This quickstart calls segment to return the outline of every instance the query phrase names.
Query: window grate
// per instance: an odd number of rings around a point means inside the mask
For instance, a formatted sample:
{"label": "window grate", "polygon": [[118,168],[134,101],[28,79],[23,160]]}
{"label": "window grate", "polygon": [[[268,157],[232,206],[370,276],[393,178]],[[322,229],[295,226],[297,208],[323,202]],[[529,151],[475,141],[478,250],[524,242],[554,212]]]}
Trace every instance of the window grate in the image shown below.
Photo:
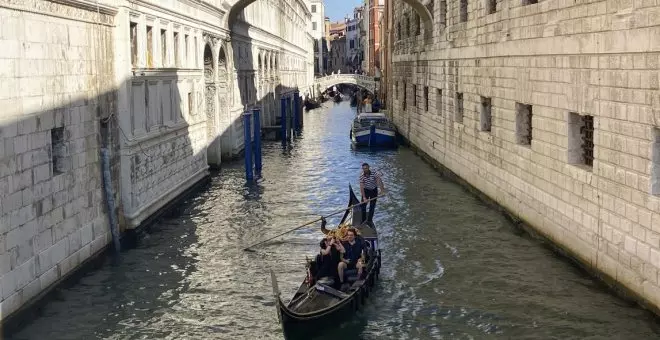
{"label": "window grate", "polygon": [[582,116],[583,124],[581,128],[583,157],[585,164],[589,166],[593,166],[594,154],[594,123],[593,116],[586,115]]}

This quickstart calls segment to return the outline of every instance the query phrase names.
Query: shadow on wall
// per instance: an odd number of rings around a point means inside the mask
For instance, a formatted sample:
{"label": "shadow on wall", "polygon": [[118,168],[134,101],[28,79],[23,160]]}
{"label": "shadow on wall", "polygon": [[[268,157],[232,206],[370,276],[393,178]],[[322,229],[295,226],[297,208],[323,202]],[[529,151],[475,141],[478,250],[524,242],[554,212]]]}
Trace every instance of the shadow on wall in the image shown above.
{"label": "shadow on wall", "polygon": [[[111,241],[106,201],[104,197],[100,151],[103,146],[108,146],[111,156],[110,169],[115,205],[114,215],[119,218],[120,229],[124,231],[128,223],[123,219],[127,205],[134,211],[177,198],[163,198],[172,188],[190,185],[190,177],[207,172],[207,148],[218,147],[218,138],[232,138],[242,144],[242,115],[231,116],[230,82],[226,56],[222,49],[216,61],[226,75],[226,82],[215,82],[215,96],[204,96],[213,82],[207,82],[201,91],[196,89],[194,77],[182,77],[171,71],[141,73],[119,87],[99,94],[93,87],[87,96],[55,95],[35,103],[28,97],[19,98],[25,108],[35,107],[29,112],[9,113],[0,122],[0,233],[6,240],[3,260],[7,264],[1,267],[3,319],[16,314],[20,307],[29,305],[86,261],[104,249]],[[280,85],[274,71],[279,69],[277,58],[261,92],[257,91],[251,48],[234,49],[242,60],[239,73],[242,77],[241,96],[243,106],[260,104],[269,108],[262,113],[265,123],[273,124],[279,111],[279,95],[292,92],[294,88]],[[118,89],[128,89],[129,118],[120,126],[118,117]],[[204,100],[219,98],[204,115]],[[208,134],[211,126],[220,133]],[[205,66],[209,59],[205,49]],[[86,86],[86,81],[80,81],[80,86]],[[208,136],[222,136],[208,140]],[[109,74],[98,76],[111,78]]]}
{"label": "shadow on wall", "polygon": [[[3,256],[7,265],[1,267],[3,319],[8,317],[69,274],[81,264],[103,250],[111,240],[100,155],[101,147],[108,147],[111,155],[110,170],[115,203],[114,215],[118,217],[121,230],[125,231],[124,208],[127,203],[140,207],[152,203],[149,198],[184,182],[189,175],[206,169],[205,134],[197,132],[206,120],[200,113],[202,103],[189,93],[186,97],[176,85],[157,91],[150,91],[150,81],[156,79],[177,84],[180,79],[170,74],[154,74],[133,78],[132,105],[142,104],[145,114],[142,120],[131,118],[131,131],[125,131],[118,123],[117,101],[118,91],[114,90],[91,97],[72,98],[67,95],[55,96],[52,102],[62,103],[56,106],[41,105],[40,109],[4,118],[0,123],[0,233],[7,241]],[[146,141],[127,140],[141,126],[149,134],[159,137]],[[22,98],[25,108],[28,98]],[[136,87],[136,80],[144,85]]]}

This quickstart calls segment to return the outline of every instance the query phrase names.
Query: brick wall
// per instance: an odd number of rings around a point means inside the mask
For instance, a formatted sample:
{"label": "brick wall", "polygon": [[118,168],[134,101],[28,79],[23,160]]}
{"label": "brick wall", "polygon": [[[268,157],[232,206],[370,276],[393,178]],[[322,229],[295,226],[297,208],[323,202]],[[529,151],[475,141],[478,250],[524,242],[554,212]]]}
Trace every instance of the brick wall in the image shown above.
{"label": "brick wall", "polygon": [[114,99],[112,85],[111,16],[64,5],[37,0],[20,2],[1,0],[0,5],[0,105],[0,222],[0,285],[1,289],[0,318],[4,319],[40,292],[48,288],[83,261],[103,248],[110,240],[103,197],[99,150],[100,119],[109,117],[113,109],[108,103]]}
{"label": "brick wall", "polygon": [[[462,22],[461,1],[434,0],[431,41],[415,34],[416,13],[401,2],[395,2],[392,80],[390,85],[394,119],[401,133],[415,145],[564,248],[585,264],[610,277],[656,307],[660,307],[660,198],[651,186],[660,179],[658,130],[660,115],[655,108],[660,103],[658,66],[660,62],[660,7],[649,1],[600,0],[582,1],[559,1],[539,0],[538,4],[525,5],[519,0],[496,0],[495,13],[489,14],[490,2],[467,0],[467,21]],[[588,147],[582,148],[589,119],[593,116],[593,164],[588,164]],[[428,112],[425,108],[424,87],[428,87]],[[525,143],[531,120],[531,145]]]}

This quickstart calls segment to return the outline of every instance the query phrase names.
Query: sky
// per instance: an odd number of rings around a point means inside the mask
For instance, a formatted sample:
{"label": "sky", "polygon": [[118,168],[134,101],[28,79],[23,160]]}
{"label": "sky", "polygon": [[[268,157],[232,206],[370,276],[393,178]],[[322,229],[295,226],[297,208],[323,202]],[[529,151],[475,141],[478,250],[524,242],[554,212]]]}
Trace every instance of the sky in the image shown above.
{"label": "sky", "polygon": [[325,15],[333,22],[344,19],[347,14],[351,18],[353,14],[353,9],[364,2],[363,0],[324,0],[325,8]]}

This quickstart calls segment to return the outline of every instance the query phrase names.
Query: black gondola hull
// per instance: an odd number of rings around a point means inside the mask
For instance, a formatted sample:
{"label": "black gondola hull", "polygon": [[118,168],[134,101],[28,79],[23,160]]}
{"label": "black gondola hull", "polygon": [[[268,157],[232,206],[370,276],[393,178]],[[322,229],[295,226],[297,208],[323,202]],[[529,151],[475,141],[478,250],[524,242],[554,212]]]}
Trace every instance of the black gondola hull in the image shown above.
{"label": "black gondola hull", "polygon": [[[354,208],[346,211],[339,224],[346,222],[352,212],[352,225],[357,226],[359,237],[365,244],[367,255],[363,276],[360,281],[358,277],[350,278],[351,288],[344,292],[338,291],[330,283],[310,286],[305,280],[288,304],[284,303],[281,298],[274,275],[271,271],[277,304],[278,316],[286,339],[307,339],[329,327],[336,327],[338,323],[352,317],[366,302],[379,277],[381,262],[381,255],[378,242],[378,235],[375,226],[372,222],[361,223],[361,211],[358,199],[349,184],[349,207],[354,206]],[[314,260],[310,264],[310,270],[314,270]],[[329,231],[322,227],[323,234]]]}
{"label": "black gondola hull", "polygon": [[350,298],[343,300],[332,308],[314,313],[302,315],[290,311],[285,303],[280,298],[278,306],[283,330],[285,338],[289,340],[298,339],[309,339],[312,335],[317,334],[325,329],[336,327],[340,323],[354,317],[356,312],[361,309],[366,304],[371,293],[378,279],[378,275],[380,268],[380,255],[378,255],[373,263],[373,267],[369,269],[369,274],[365,277],[364,284],[358,291],[354,292]]}

